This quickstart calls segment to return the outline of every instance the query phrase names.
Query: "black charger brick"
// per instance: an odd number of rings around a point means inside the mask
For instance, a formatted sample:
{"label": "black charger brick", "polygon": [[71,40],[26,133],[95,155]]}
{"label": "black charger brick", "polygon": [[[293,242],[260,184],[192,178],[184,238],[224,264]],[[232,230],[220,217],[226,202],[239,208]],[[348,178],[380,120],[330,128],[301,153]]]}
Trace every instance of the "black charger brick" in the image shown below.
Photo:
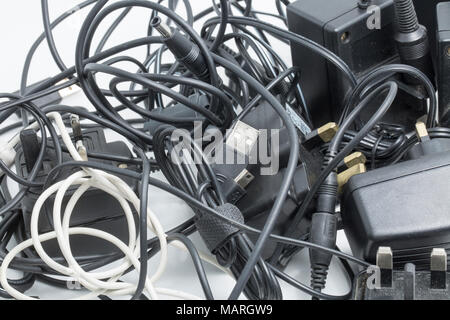
{"label": "black charger brick", "polygon": [[357,256],[375,264],[377,250],[381,246],[391,247],[394,254],[394,268],[399,269],[407,263],[414,263],[418,269],[428,269],[430,262],[430,256],[433,248],[443,248],[450,251],[450,151],[437,154],[429,155],[420,158],[355,176],[351,179],[345,188],[342,204],[342,217],[346,234],[353,252]]}
{"label": "black charger brick", "polygon": [[[101,230],[112,234],[128,244],[128,228],[123,210],[118,201],[110,195],[100,190],[90,188],[82,197],[73,210],[70,227],[87,227]],[[127,157],[132,157],[132,153],[123,141],[107,142],[102,127],[83,130],[83,141],[87,151],[104,153]],[[117,248],[104,240],[81,235],[73,235],[70,240],[72,250],[75,256],[107,255],[118,252]],[[42,188],[31,188],[21,203],[25,225],[26,236],[30,237],[30,225],[31,215],[35,204],[42,192]],[[53,231],[53,213],[54,195],[46,201],[42,208],[38,222],[38,226],[40,234]],[[48,175],[57,164],[55,153],[51,148],[45,155],[43,165],[36,179],[37,182],[46,182]],[[28,177],[27,165],[24,158],[22,147],[19,147],[16,158],[17,173],[23,177]],[[62,257],[56,239],[42,243],[44,248],[51,257]],[[68,177],[74,173],[80,171],[80,168],[64,168],[58,175],[49,181],[47,187]],[[63,200],[62,207],[62,217],[67,204],[78,186],[70,187]],[[120,176],[135,192],[137,189],[137,181],[125,176]],[[91,158],[93,161],[115,166],[119,166],[121,163]],[[63,162],[72,161],[71,157],[67,152],[63,152]],[[137,166],[133,165],[127,168],[137,172]],[[137,212],[133,210],[136,227],[137,225]],[[49,138],[49,145],[53,144]]]}
{"label": "black charger brick", "polygon": [[[373,13],[358,6],[358,0],[298,0],[289,5],[287,12],[289,30],[305,37],[327,48],[346,62],[357,78],[361,78],[375,68],[379,66],[397,61],[398,57],[394,37],[394,11],[393,0],[374,0],[370,3],[379,7],[381,16],[381,29],[370,29],[366,24]],[[302,74],[300,81],[316,127],[323,125],[328,122],[336,120],[341,110],[344,99],[350,88],[348,80],[339,70],[315,52],[300,44],[292,42],[291,45],[293,64],[301,68]]]}
{"label": "black charger brick", "polygon": [[438,62],[439,104],[440,118],[443,126],[450,126],[450,2],[438,3],[437,10],[437,39],[438,43],[437,47],[438,53]]}

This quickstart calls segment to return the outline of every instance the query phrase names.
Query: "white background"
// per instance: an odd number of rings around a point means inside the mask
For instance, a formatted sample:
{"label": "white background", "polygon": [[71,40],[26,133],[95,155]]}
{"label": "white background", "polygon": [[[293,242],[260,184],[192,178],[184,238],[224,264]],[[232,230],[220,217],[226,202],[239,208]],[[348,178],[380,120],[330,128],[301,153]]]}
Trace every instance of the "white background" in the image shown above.
{"label": "white background", "polygon": [[[0,1],[0,92],[12,92],[18,90],[24,61],[30,46],[43,31],[40,2],[39,0]],[[189,256],[181,250],[171,248],[167,271],[162,280],[157,283],[158,286],[185,291],[200,296],[204,296]],[[191,210],[181,201],[165,193],[155,189],[150,189],[150,205],[157,214],[166,228],[172,228],[192,216]],[[59,51],[67,66],[73,65],[77,33],[82,22],[89,9],[85,9],[68,20],[55,29],[54,36]],[[126,41],[145,36],[149,17],[149,11],[135,9],[116,31],[107,47]],[[53,61],[44,41],[35,55],[30,71],[29,84],[56,75],[59,70]],[[206,265],[208,276],[216,299],[226,299],[231,291],[235,281],[214,267]],[[339,263],[333,260],[326,293],[339,295],[348,292],[350,285]],[[305,284],[310,284],[310,271],[307,250],[294,258],[287,270],[289,274]],[[28,294],[46,299],[61,299],[74,297],[80,293],[57,289],[38,283]],[[82,0],[49,0],[51,21],[64,12],[78,4]],[[310,297],[280,281],[286,299],[310,299]],[[275,1],[267,0],[253,1],[255,8],[262,11],[276,13]],[[91,107],[81,92],[64,100],[67,105]],[[289,47],[274,40],[274,47],[290,66],[291,62]],[[192,0],[191,4],[196,14],[211,5],[211,0]],[[340,233],[338,242],[341,247],[348,252],[348,247],[344,235]],[[144,51],[138,48],[129,54],[144,60]],[[199,238],[196,234],[192,238],[201,250],[207,251]],[[282,28],[280,21],[268,19],[268,21]],[[137,275],[133,273],[126,278],[136,282]],[[108,139],[117,139],[117,135],[108,133]],[[202,22],[195,24],[197,32],[201,29]],[[150,273],[154,267],[154,263],[150,262]],[[181,3],[179,14],[184,15]],[[0,137],[3,142],[10,137]],[[9,121],[18,121],[14,118]]]}

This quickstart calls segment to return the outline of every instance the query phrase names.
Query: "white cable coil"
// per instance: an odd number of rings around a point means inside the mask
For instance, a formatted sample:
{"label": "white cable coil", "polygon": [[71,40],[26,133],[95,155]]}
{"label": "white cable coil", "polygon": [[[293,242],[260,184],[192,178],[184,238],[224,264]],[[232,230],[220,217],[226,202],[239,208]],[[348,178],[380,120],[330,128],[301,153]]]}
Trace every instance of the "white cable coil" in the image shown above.
{"label": "white cable coil", "polygon": [[[130,203],[138,213],[140,206],[140,200],[129,186],[121,179],[111,174],[98,170],[84,168],[66,179],[55,184],[43,192],[34,206],[31,219],[31,239],[27,240],[13,248],[5,258],[0,269],[0,282],[3,288],[14,298],[22,300],[29,300],[33,298],[22,293],[9,285],[7,278],[7,271],[13,259],[27,248],[34,247],[40,258],[52,269],[61,275],[66,276],[78,283],[91,292],[76,299],[92,299],[101,295],[121,297],[133,294],[137,288],[136,284],[118,281],[129,268],[133,267],[138,273],[140,268],[139,255],[139,243],[133,214]],[[116,199],[122,207],[127,221],[130,239],[128,245],[113,235],[96,229],[88,228],[70,228],[70,221],[73,209],[84,193],[90,188],[94,188],[104,191]],[[109,242],[118,248],[125,256],[117,267],[101,272],[85,272],[77,262],[70,249],[70,235],[82,235],[99,238]],[[148,209],[148,228],[159,240],[161,254],[158,267],[151,277],[147,277],[144,292],[150,299],[158,299],[160,295],[189,300],[202,299],[190,294],[174,290],[154,287],[154,283],[162,277],[167,266],[168,252],[168,244],[164,230],[157,217],[152,210]],[[43,205],[52,194],[56,194],[53,207],[53,219],[54,231],[40,235],[38,229],[39,216]],[[59,113],[52,113],[47,116],[54,120],[60,132],[63,141],[74,161],[83,161],[72,142]],[[59,247],[68,266],[58,263],[45,252],[42,243],[53,239],[57,239]],[[65,208],[63,219],[61,219],[62,202],[67,191],[71,186],[78,186]],[[224,269],[208,256],[200,254],[203,260],[214,265],[229,274],[229,271]],[[176,241],[170,244],[176,247],[186,249],[180,242]],[[19,142],[16,136],[8,145],[15,145]],[[37,125],[33,125],[29,127],[38,130]]]}

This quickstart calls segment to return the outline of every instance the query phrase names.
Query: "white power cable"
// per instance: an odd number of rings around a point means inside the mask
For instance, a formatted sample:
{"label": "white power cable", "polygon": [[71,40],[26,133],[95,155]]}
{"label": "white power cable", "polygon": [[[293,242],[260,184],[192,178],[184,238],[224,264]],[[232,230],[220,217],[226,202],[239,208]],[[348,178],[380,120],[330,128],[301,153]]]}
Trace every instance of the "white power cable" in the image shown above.
{"label": "white power cable", "polygon": [[[133,294],[137,288],[136,284],[118,281],[127,269],[133,266],[138,273],[140,268],[139,255],[139,244],[133,215],[130,204],[140,213],[140,200],[129,186],[121,179],[106,172],[87,168],[83,168],[82,170],[45,190],[36,202],[31,216],[31,238],[12,249],[5,258],[0,269],[0,282],[4,289],[13,297],[17,299],[33,299],[10,286],[7,279],[7,271],[12,260],[25,249],[33,246],[41,259],[56,272],[75,280],[91,292],[76,299],[92,299],[100,295],[117,296],[123,296]],[[86,191],[91,188],[95,188],[104,191],[116,199],[124,211],[128,226],[129,234],[129,241],[128,246],[119,239],[108,233],[93,228],[70,228],[70,219],[75,205]],[[102,272],[87,272],[82,269],[71,252],[69,235],[83,235],[99,238],[111,243],[123,252],[125,256],[118,267]],[[154,212],[148,208],[148,228],[159,240],[161,253],[158,267],[154,275],[146,279],[144,292],[152,299],[158,299],[158,294],[181,299],[201,299],[197,296],[174,290],[154,287],[154,283],[162,277],[167,266],[168,252],[168,245],[165,232]],[[53,216],[54,232],[40,235],[38,229],[39,216],[42,208],[47,199],[56,193],[53,209]],[[61,137],[69,152],[75,161],[84,161],[73,144],[60,114],[56,113],[49,113],[49,118],[53,119],[60,132]],[[56,239],[68,266],[60,265],[48,255],[43,248],[42,242]],[[73,186],[79,186],[71,197],[66,207],[63,218],[61,217],[62,203],[67,190]],[[212,259],[204,254],[199,254],[203,260],[214,265],[231,276],[230,272],[219,265]],[[8,144],[8,149],[12,149],[19,142],[16,136]],[[180,242],[176,241],[170,245],[187,250]],[[28,128],[38,129],[37,125],[33,124]]]}

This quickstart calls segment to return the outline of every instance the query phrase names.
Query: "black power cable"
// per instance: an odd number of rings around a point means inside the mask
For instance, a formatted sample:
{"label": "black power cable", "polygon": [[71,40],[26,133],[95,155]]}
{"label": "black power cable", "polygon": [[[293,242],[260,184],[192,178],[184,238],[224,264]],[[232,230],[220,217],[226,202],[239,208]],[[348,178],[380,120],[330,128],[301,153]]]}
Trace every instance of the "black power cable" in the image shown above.
{"label": "black power cable", "polygon": [[[248,299],[283,299],[279,279],[317,299],[332,300],[350,300],[352,292],[338,297],[322,293],[330,257],[339,257],[351,282],[354,276],[349,263],[357,264],[366,269],[370,264],[341,251],[332,243],[325,241],[313,231],[299,239],[290,238],[293,230],[300,224],[317,195],[317,212],[334,215],[337,196],[323,191],[332,189],[327,183],[346,155],[356,150],[365,153],[373,169],[397,163],[418,140],[399,125],[380,123],[382,117],[392,104],[397,91],[397,84],[386,79],[395,74],[405,74],[425,88],[430,100],[430,108],[427,121],[431,138],[450,138],[448,129],[436,127],[437,104],[433,84],[420,70],[404,65],[386,65],[375,69],[359,81],[343,60],[332,52],[308,39],[263,21],[264,17],[272,17],[286,25],[285,7],[291,2],[284,0],[275,0],[277,14],[255,10],[252,0],[214,1],[210,7],[195,15],[188,0],[182,0],[187,20],[175,13],[179,1],[159,1],[125,0],[112,3],[105,0],[87,0],[50,22],[48,0],[41,0],[44,31],[29,50],[23,69],[19,95],[1,94],[7,101],[0,104],[0,124],[8,124],[0,129],[0,135],[35,125],[41,133],[41,144],[35,165],[27,177],[21,177],[0,159],[2,178],[0,191],[5,201],[0,210],[0,262],[8,255],[7,247],[14,239],[19,242],[27,239],[20,204],[31,188],[41,187],[45,189],[54,182],[61,170],[91,168],[140,181],[139,240],[140,273],[133,299],[147,299],[144,293],[148,270],[147,264],[161,249],[158,238],[147,239],[148,186],[152,186],[172,194],[187,203],[196,216],[167,232],[167,242],[179,241],[188,249],[206,299],[213,300],[214,295],[199,253],[189,237],[196,232],[198,219],[202,217],[213,217],[225,226],[238,230],[213,252],[221,265],[229,269],[238,281],[228,299],[237,300],[243,292]],[[289,146],[289,159],[282,182],[262,231],[223,215],[219,209],[230,202],[204,152],[204,146],[187,133],[190,150],[202,160],[193,166],[182,163],[173,163],[170,154],[176,147],[176,141],[171,140],[173,132],[203,118],[203,128],[214,127],[225,133],[257,108],[263,100],[270,105],[286,127]],[[333,140],[320,146],[325,159],[322,172],[299,208],[286,233],[277,236],[273,231],[291,187],[300,156],[299,137],[287,108],[298,110],[305,123],[312,124],[311,114],[298,80],[302,71],[285,63],[269,39],[275,38],[282,43],[295,42],[308,48],[325,59],[343,73],[352,89],[339,120],[340,129]],[[68,148],[59,142],[58,135],[48,115],[53,112],[59,112],[68,127],[71,115],[79,115],[82,129],[97,126],[113,131],[132,144],[137,157],[125,157],[94,150],[87,150],[88,162],[63,161]],[[30,249],[12,261],[11,267],[24,273],[23,278],[9,283],[22,292],[27,291],[39,280],[61,288],[67,284]],[[67,67],[60,55],[53,36],[53,29],[78,11],[93,5],[78,35],[74,66]],[[302,284],[275,266],[305,247],[324,260],[312,258],[314,282],[311,287]],[[106,49],[106,45],[120,25],[125,23],[133,9],[149,11],[146,37],[125,42]],[[53,59],[61,72],[34,86],[28,88],[28,76],[35,51],[45,39]],[[96,110],[91,112],[84,108],[61,105],[37,106],[34,101],[73,86],[78,85]],[[95,270],[125,258],[121,252],[105,255],[79,256],[74,259],[87,271]],[[384,100],[370,120],[355,127],[350,126],[367,105],[387,91]],[[44,184],[36,179],[48,151],[56,154],[57,162]],[[200,116],[183,117],[164,114],[170,107],[183,106]],[[279,245],[270,262],[262,260],[262,251],[271,242]],[[7,178],[20,185],[20,192],[10,198],[3,195],[8,193]],[[112,166],[96,160],[106,160],[138,167],[137,172]],[[5,123],[18,108],[22,109],[22,123]],[[127,51],[139,47],[146,48],[146,56],[139,58],[129,55]],[[208,102],[206,108],[188,99],[192,95],[204,96]],[[102,35],[99,26],[114,13],[119,13]],[[161,123],[154,136],[145,128],[150,120]],[[161,170],[170,184],[165,183],[150,176],[154,170]],[[125,62],[137,68],[136,72],[124,71],[118,65]],[[105,75],[113,77],[105,89],[98,84]],[[193,24],[204,18],[208,19],[197,34]],[[123,111],[130,111],[136,115],[133,119],[124,116]],[[175,63],[167,63],[169,55],[175,57]],[[148,151],[154,151],[155,161],[149,158]],[[255,244],[250,240],[249,235],[257,235]],[[0,291],[1,296],[10,298],[6,291]],[[163,37],[153,36],[155,28]],[[65,263],[64,258],[54,258],[59,263]],[[98,35],[100,40],[94,48],[94,40]],[[111,298],[106,294],[98,298],[106,300]]]}

